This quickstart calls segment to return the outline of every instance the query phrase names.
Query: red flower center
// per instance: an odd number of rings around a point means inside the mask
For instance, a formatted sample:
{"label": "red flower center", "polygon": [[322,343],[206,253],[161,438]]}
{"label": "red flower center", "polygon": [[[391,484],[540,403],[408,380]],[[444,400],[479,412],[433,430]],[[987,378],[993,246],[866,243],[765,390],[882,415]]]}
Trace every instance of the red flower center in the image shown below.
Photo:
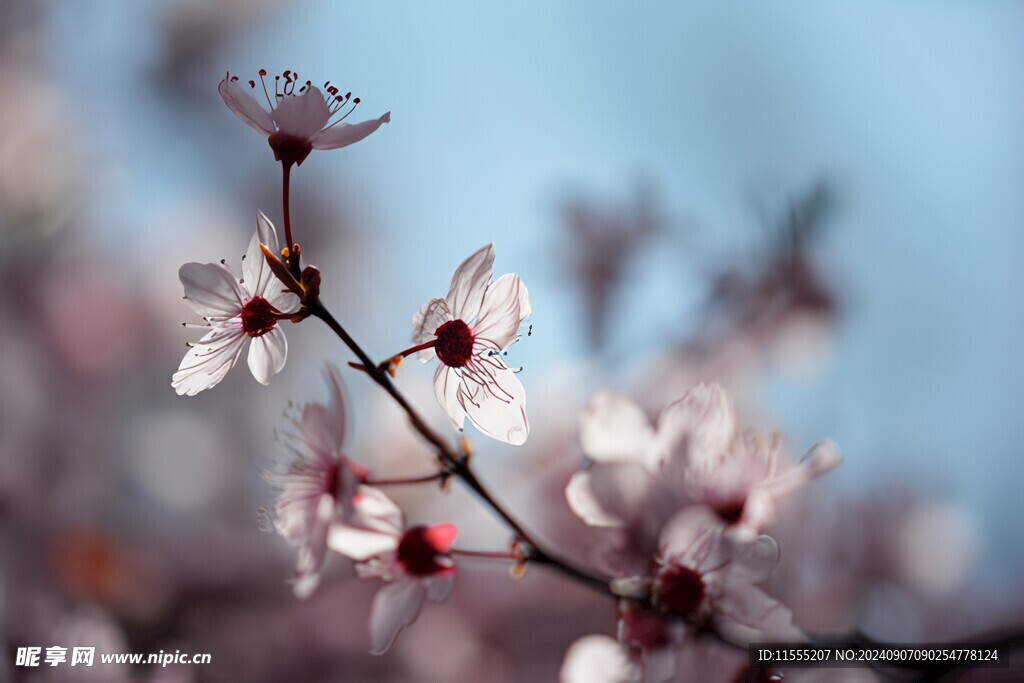
{"label": "red flower center", "polygon": [[700,574],[687,567],[673,565],[666,568],[659,574],[654,586],[654,601],[658,608],[671,614],[684,617],[690,615],[700,607],[704,594],[704,585]]}
{"label": "red flower center", "polygon": [[259,337],[273,329],[277,321],[275,309],[262,297],[256,296],[242,307],[241,318],[243,330],[251,337]]}
{"label": "red flower center", "polygon": [[306,139],[284,133],[278,132],[269,136],[268,143],[272,149],[276,160],[282,162],[288,166],[292,164],[300,165],[311,152],[313,148],[311,143]]}
{"label": "red flower center", "polygon": [[443,323],[435,332],[436,338],[435,350],[441,361],[449,367],[463,367],[471,361],[474,339],[472,331],[466,323],[461,320],[454,320]]}
{"label": "red flower center", "polygon": [[446,553],[447,548],[438,547],[439,539],[435,538],[436,534],[433,527],[423,526],[417,526],[406,531],[400,540],[397,550],[397,559],[408,573],[415,576],[427,576],[439,573],[448,573],[454,569]]}
{"label": "red flower center", "polygon": [[725,503],[718,504],[714,507],[715,511],[721,519],[729,524],[735,524],[742,518],[745,507],[746,500],[742,498]]}

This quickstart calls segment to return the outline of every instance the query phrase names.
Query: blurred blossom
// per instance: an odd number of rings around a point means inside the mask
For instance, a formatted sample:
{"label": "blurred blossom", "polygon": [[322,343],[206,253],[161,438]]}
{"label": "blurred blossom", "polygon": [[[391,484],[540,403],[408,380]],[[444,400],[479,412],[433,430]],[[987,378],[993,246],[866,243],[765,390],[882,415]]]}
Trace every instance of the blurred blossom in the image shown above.
{"label": "blurred blossom", "polygon": [[45,322],[57,355],[71,371],[85,379],[97,379],[116,375],[129,371],[142,353],[153,332],[147,307],[134,293],[124,288],[121,281],[113,279],[97,265],[82,263],[75,266],[64,266],[43,281],[42,300]]}
{"label": "blurred blossom", "polygon": [[317,587],[327,548],[327,537],[333,523],[356,524],[359,510],[354,501],[367,488],[361,485],[368,475],[368,470],[343,455],[347,421],[342,380],[339,372],[334,366],[328,366],[326,374],[329,391],[328,404],[310,403],[290,411],[278,433],[279,442],[292,459],[284,472],[264,472],[264,478],[281,491],[275,506],[277,531],[299,547],[294,590],[299,598],[308,598]]}
{"label": "blurred blossom", "polygon": [[2,232],[3,256],[10,257],[14,248],[26,243],[34,244],[65,225],[72,215],[82,183],[83,155],[78,127],[80,122],[65,115],[65,95],[51,85],[52,81],[30,64],[18,63],[4,63],[0,60],[0,80],[5,92],[18,95],[5,97],[0,102],[0,129],[18,132],[0,137],[0,228]]}
{"label": "blurred blossom", "polygon": [[898,522],[894,548],[897,554],[898,569],[909,586],[926,592],[940,595],[949,593],[960,588],[975,569],[980,549],[980,542],[976,527],[969,513],[960,506],[947,502],[919,504]]}
{"label": "blurred blossom", "polygon": [[159,411],[134,416],[126,431],[127,464],[130,475],[139,488],[155,502],[178,514],[195,515],[214,509],[235,476],[231,471],[232,461],[225,456],[231,451],[231,440],[223,428],[203,415],[179,409],[164,409]]}
{"label": "blurred blossom", "polygon": [[614,639],[604,635],[590,635],[577,640],[567,651],[561,669],[559,679],[561,683],[638,683],[643,680],[642,669],[628,657],[628,651]]}
{"label": "blurred blossom", "polygon": [[577,286],[584,305],[587,339],[594,349],[601,349],[607,341],[608,325],[617,304],[616,297],[621,295],[628,269],[636,255],[650,242],[663,232],[664,221],[657,211],[651,191],[646,185],[640,185],[632,203],[617,204],[577,198],[567,201],[563,207],[562,212],[566,236],[563,251],[573,286]]}

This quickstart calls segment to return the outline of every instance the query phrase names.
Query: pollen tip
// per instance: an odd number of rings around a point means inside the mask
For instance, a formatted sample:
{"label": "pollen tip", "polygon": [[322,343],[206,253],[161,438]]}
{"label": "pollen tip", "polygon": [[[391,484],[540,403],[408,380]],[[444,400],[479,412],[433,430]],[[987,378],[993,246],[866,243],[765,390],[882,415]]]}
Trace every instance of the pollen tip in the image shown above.
{"label": "pollen tip", "polygon": [[251,88],[255,88],[255,81],[253,80],[249,80],[249,84]]}
{"label": "pollen tip", "polygon": [[222,265],[226,264],[226,259],[221,258],[220,262]]}
{"label": "pollen tip", "polygon": [[361,102],[360,98],[356,97],[353,101],[355,104],[359,104]]}
{"label": "pollen tip", "polygon": [[266,69],[263,69],[261,68],[258,73],[261,77],[263,77],[267,75],[267,73]]}

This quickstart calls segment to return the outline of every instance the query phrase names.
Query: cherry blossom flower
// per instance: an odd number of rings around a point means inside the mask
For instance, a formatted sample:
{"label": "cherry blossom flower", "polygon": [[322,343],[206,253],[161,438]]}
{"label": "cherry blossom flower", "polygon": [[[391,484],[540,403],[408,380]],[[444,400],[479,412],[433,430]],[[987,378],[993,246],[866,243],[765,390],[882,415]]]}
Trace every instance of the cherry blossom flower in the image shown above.
{"label": "cherry blossom flower", "polygon": [[328,531],[333,523],[358,523],[358,511],[352,500],[368,487],[361,485],[368,477],[367,469],[343,455],[346,426],[346,419],[343,383],[336,367],[328,366],[326,376],[330,398],[327,404],[313,402],[290,410],[277,433],[278,441],[292,460],[284,472],[264,472],[265,481],[281,490],[274,509],[276,514],[275,527],[279,533],[299,548],[294,589],[297,597],[308,598],[319,584],[320,572],[326,556]]}
{"label": "cherry blossom flower", "polygon": [[725,533],[725,527],[718,516],[707,506],[693,505],[673,517],[662,531],[656,570],[651,592],[653,605],[665,615],[682,618],[696,627],[711,621],[717,631],[731,641],[742,646],[759,641],[797,642],[807,639],[793,624],[790,611],[755,585],[766,580],[779,562],[778,544],[769,536],[761,535],[749,542],[736,539]]}
{"label": "cherry blossom flower", "polygon": [[[353,98],[350,92],[343,94],[328,81],[324,85],[326,95],[309,81],[301,82],[297,73],[289,71],[274,77],[274,95],[270,96],[266,81],[267,71],[259,70],[259,87],[255,80],[248,81],[250,92],[239,84],[238,77],[228,74],[217,88],[228,108],[245,123],[266,137],[277,159],[286,165],[301,164],[313,149],[328,150],[344,147],[360,141],[374,132],[384,123],[390,122],[390,111],[378,118],[354,124],[343,122],[355,111],[361,100],[357,97]],[[261,90],[270,109],[269,112],[260,105],[256,95]]]}
{"label": "cherry blossom flower", "polygon": [[735,528],[734,532],[754,536],[773,520],[775,499],[794,490],[835,467],[841,459],[833,443],[826,441],[815,446],[798,465],[780,474],[777,470],[779,439],[768,442],[751,430],[737,435],[737,419],[731,402],[721,386],[700,384],[664,409],[655,428],[640,408],[626,398],[612,392],[602,391],[592,399],[581,421],[580,441],[584,453],[595,463],[588,469],[575,474],[566,489],[567,501],[580,518],[592,526],[620,528],[642,523],[649,529],[660,529],[668,516],[690,503],[706,503]]}
{"label": "cherry blossom flower", "polygon": [[517,275],[506,274],[491,282],[495,252],[492,244],[488,244],[467,258],[455,271],[447,298],[428,301],[413,318],[413,340],[423,362],[427,362],[436,356],[440,362],[434,378],[435,395],[456,429],[463,430],[466,417],[484,434],[509,444],[520,445],[526,441],[529,431],[524,390],[514,371],[507,366],[501,355],[519,338],[518,330],[523,320],[531,314],[528,290]]}
{"label": "cherry blossom flower", "polygon": [[256,230],[243,257],[242,276],[240,281],[224,263],[185,263],[178,272],[184,288],[185,298],[206,323],[192,326],[211,330],[198,342],[191,345],[172,379],[172,385],[178,394],[193,396],[218,384],[235,364],[249,341],[248,365],[256,380],[265,385],[284,367],[287,353],[287,340],[278,322],[296,309],[298,302],[297,296],[286,291],[267,265],[260,247],[261,243],[276,252],[278,245],[275,227],[263,213],[259,211]]}
{"label": "cherry blossom flower", "polygon": [[387,582],[374,597],[370,618],[371,654],[383,654],[388,650],[401,630],[415,621],[425,601],[439,603],[447,598],[453,586],[456,568],[450,553],[457,531],[455,525],[416,526],[405,530],[402,512],[386,495],[373,487],[363,487],[352,502],[359,513],[358,522],[351,524],[335,524],[328,534],[328,544],[331,549],[355,561],[357,573],[363,577],[379,577]]}

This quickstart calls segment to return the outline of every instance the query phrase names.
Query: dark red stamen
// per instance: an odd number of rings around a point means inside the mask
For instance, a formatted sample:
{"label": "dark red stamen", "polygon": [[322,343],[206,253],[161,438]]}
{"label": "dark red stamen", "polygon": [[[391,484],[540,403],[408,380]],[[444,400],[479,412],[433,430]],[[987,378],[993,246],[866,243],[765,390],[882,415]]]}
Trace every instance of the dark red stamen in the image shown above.
{"label": "dark red stamen", "polygon": [[700,606],[704,596],[704,585],[700,574],[690,568],[681,566],[669,566],[660,572],[653,587],[653,597],[655,605],[663,611],[678,616],[688,616],[695,612]]}
{"label": "dark red stamen", "polygon": [[461,320],[454,320],[443,323],[435,332],[436,338],[435,350],[440,360],[449,367],[462,367],[468,364],[472,357],[474,337],[472,331],[466,323]]}
{"label": "dark red stamen", "polygon": [[277,311],[262,297],[257,296],[243,306],[241,313],[242,329],[251,337],[260,337],[273,329],[277,321]]}

